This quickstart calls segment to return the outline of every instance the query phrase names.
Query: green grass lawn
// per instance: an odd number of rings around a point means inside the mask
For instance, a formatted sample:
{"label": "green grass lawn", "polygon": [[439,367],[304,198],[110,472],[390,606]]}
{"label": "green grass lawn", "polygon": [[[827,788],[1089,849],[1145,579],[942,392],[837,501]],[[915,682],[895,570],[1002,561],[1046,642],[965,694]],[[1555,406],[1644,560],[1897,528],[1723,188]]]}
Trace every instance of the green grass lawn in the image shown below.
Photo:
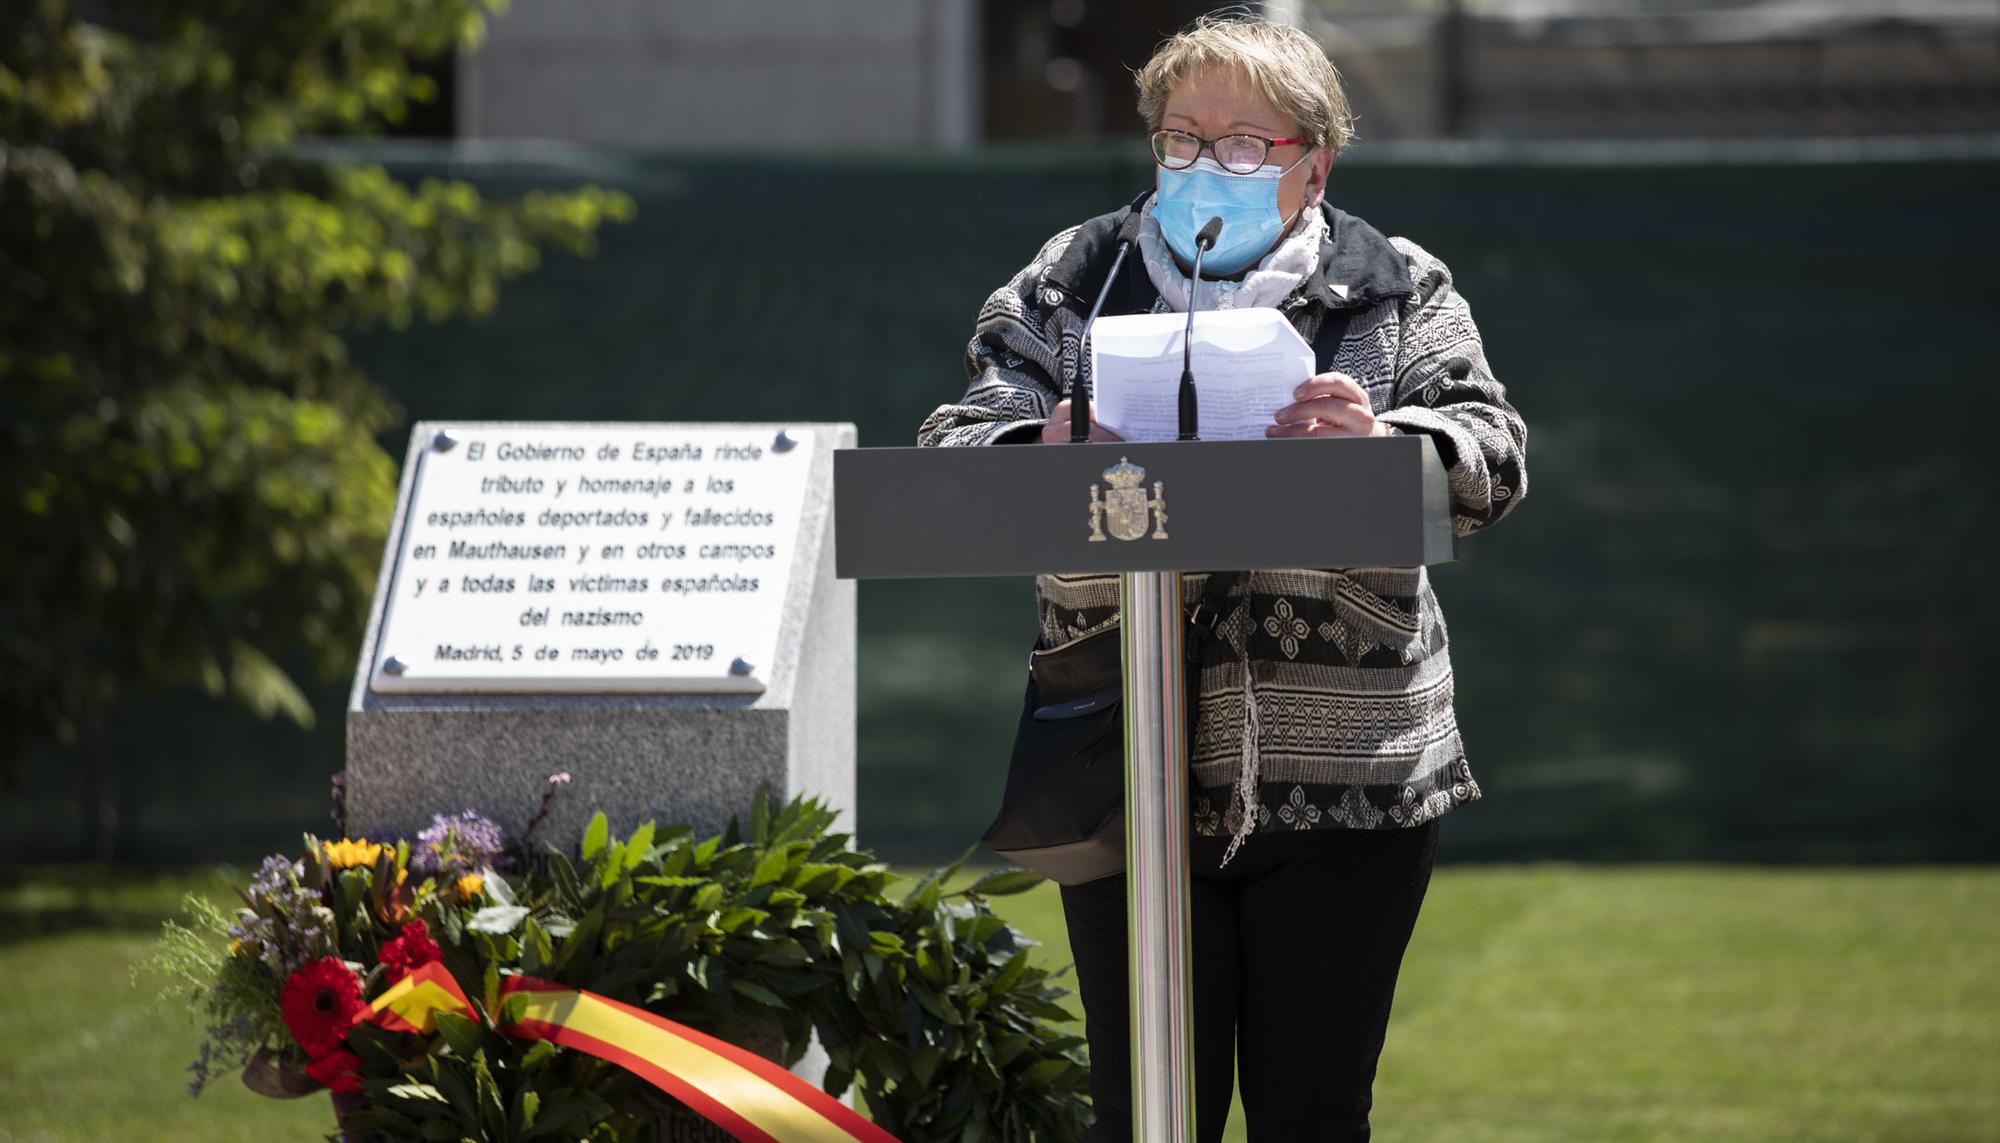
{"label": "green grass lawn", "polygon": [[[1437,875],[1407,961],[1377,1088],[1376,1138],[1386,1141],[1834,1140],[1933,1143],[2000,1139],[2000,869],[1812,869],[1540,866],[1443,868]],[[332,1126],[324,1096],[287,1104],[260,1099],[227,1078],[196,1102],[185,1095],[183,1070],[199,1037],[178,1012],[150,1010],[150,987],[133,987],[128,972],[184,888],[225,889],[221,875],[142,877],[63,870],[0,883],[0,1140],[312,1140]],[[1040,940],[1049,963],[1068,961],[1055,894],[1047,888],[995,903]]]}

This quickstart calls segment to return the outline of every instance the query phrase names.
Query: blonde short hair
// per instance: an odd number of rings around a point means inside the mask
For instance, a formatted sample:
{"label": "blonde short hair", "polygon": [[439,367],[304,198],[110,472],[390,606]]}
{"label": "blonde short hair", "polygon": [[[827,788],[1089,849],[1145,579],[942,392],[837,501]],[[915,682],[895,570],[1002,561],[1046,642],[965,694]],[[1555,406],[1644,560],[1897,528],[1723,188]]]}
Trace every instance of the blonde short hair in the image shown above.
{"label": "blonde short hair", "polygon": [[1304,136],[1337,152],[1353,138],[1353,117],[1338,72],[1319,43],[1300,28],[1252,16],[1209,14],[1162,43],[1137,74],[1138,110],[1150,129],[1159,129],[1170,92],[1192,75],[1212,68],[1233,70],[1282,113],[1294,119]]}

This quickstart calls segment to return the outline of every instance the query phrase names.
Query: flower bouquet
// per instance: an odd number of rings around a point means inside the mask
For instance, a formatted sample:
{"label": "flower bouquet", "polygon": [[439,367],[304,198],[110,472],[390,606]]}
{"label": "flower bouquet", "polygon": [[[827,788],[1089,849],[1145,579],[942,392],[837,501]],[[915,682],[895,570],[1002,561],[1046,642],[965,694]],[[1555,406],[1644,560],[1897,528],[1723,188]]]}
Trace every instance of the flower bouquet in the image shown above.
{"label": "flower bouquet", "polygon": [[[442,922],[459,929],[488,901],[487,886],[505,887],[494,866],[509,863],[501,829],[471,812],[435,819],[413,845],[348,838],[328,842],[307,835],[300,856],[269,855],[239,896],[243,907],[232,917],[197,895],[186,899],[193,927],[169,921],[153,964],[183,981],[206,1020],[206,1036],[192,1070],[191,1092],[198,1095],[219,1068],[241,1066],[247,1086],[273,1098],[295,1098],[330,1088],[341,1111],[360,1103],[338,1097],[360,1095],[359,1059],[346,1043],[348,1032],[366,1009],[366,999],[401,981],[416,969],[444,958],[430,926]],[[226,949],[214,946],[217,933],[227,938]]]}
{"label": "flower bouquet", "polygon": [[168,924],[155,964],[174,973],[207,1027],[192,1086],[196,1093],[221,1068],[238,1066],[254,1091],[284,1099],[330,1089],[347,1138],[594,1139],[724,1138],[705,1121],[727,1125],[731,1109],[705,1105],[638,1054],[585,1050],[530,1007],[552,995],[666,1029],[755,1071],[758,1055],[795,1065],[815,1036],[829,1059],[823,1094],[770,1067],[833,1114],[854,1115],[825,1097],[857,1088],[879,1128],[906,1138],[1080,1139],[1088,1114],[1080,1039],[1052,1027],[1070,1019],[1046,971],[1028,963],[1030,941],[992,914],[985,898],[1035,886],[1038,876],[1007,869],[947,893],[956,862],[891,901],[889,871],[829,828],[835,813],[808,798],[774,809],[760,793],[743,828],[699,840],[684,826],[613,837],[598,814],[575,850],[529,855],[476,813],[437,818],[413,841],[306,838],[301,855],[266,858],[232,917],[201,898],[189,898],[194,925]]}

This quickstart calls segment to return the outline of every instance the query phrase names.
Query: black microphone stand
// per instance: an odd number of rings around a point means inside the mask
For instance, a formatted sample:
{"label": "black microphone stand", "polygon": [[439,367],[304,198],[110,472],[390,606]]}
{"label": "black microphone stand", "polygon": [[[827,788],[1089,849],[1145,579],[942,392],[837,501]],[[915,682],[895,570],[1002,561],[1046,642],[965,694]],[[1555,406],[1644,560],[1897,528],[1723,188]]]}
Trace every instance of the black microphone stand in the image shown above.
{"label": "black microphone stand", "polygon": [[1195,239],[1196,249],[1192,275],[1189,281],[1189,292],[1184,339],[1184,366],[1178,392],[1178,439],[1182,441],[1198,440],[1198,404],[1191,366],[1192,323],[1196,308],[1202,261],[1206,250],[1214,245],[1223,225],[1220,217],[1213,217],[1201,229]]}
{"label": "black microphone stand", "polygon": [[1131,242],[1121,240],[1112,266],[1088,315],[1078,346],[1078,362],[1070,384],[1069,397],[1071,404],[1071,443],[1086,443],[1090,438],[1090,408],[1087,394],[1083,391],[1082,374],[1092,329],[1113,285],[1117,281],[1122,264],[1131,248]]}

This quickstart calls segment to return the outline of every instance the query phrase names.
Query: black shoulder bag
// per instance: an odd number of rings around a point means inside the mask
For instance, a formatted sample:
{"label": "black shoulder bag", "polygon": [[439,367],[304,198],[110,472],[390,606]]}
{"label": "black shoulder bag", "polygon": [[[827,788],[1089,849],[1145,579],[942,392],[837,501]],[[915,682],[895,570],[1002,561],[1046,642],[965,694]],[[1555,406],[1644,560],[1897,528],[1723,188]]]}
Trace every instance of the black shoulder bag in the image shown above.
{"label": "black shoulder bag", "polygon": [[[1124,807],[1124,731],[1120,626],[1114,625],[1053,648],[1034,651],[999,814],[984,836],[984,843],[1001,856],[1063,884],[1078,884],[1121,872],[1125,864]],[[1211,573],[1199,603],[1189,611],[1185,636],[1185,699],[1190,740],[1197,720],[1202,667],[1226,644],[1214,630],[1240,572]]]}

